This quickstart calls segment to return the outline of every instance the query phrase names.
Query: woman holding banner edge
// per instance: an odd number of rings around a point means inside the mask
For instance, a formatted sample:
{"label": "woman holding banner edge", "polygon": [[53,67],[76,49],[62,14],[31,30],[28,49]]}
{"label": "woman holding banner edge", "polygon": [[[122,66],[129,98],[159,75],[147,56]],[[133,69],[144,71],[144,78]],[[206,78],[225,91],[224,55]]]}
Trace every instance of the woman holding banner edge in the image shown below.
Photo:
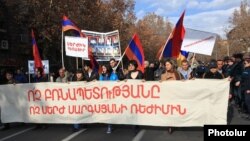
{"label": "woman holding banner edge", "polygon": [[[111,76],[110,70],[108,65],[103,65],[101,66],[102,70],[102,71],[99,75],[99,81],[107,81],[111,80]],[[112,126],[113,125],[109,124],[108,125],[106,133],[109,134],[113,133],[112,132]],[[118,80],[117,76],[116,75],[115,79],[112,75],[112,78],[114,78],[113,82],[114,81]]]}
{"label": "woman holding banner edge", "polygon": [[[177,66],[174,60],[170,59],[165,59],[167,60],[164,60],[165,71],[161,74],[161,77],[160,82],[164,81],[177,80],[182,80],[184,79],[182,75],[176,70],[177,67],[175,66]],[[169,134],[172,134],[173,130],[172,126],[171,128],[170,126],[168,129]]]}
{"label": "woman holding banner edge", "polygon": [[[127,75],[126,74],[126,79],[137,79],[145,81],[146,80],[142,80],[144,79],[143,73],[137,68],[138,66],[137,62],[134,60],[130,60],[128,65],[128,69],[129,71]],[[135,134],[137,134],[139,131],[139,127],[140,126],[136,125],[135,124],[134,129]]]}

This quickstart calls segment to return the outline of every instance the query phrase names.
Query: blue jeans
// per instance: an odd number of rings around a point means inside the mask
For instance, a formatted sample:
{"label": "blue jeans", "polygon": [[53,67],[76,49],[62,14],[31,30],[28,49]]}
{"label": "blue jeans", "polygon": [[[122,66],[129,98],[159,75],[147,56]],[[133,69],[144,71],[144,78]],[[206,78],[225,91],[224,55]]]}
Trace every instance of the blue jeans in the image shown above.
{"label": "blue jeans", "polygon": [[76,129],[79,129],[80,127],[80,125],[79,124],[75,124],[72,126]]}

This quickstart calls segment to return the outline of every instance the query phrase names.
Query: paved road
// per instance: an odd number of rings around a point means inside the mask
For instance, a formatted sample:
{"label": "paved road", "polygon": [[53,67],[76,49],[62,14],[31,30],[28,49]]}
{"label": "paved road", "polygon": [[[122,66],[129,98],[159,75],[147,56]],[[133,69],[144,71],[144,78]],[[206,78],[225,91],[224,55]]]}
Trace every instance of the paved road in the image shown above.
{"label": "paved road", "polygon": [[[81,140],[88,141],[203,141],[203,127],[189,127],[175,128],[174,132],[170,135],[167,131],[167,128],[151,127],[141,126],[140,131],[136,134],[134,133],[133,126],[123,125],[116,125],[114,130],[112,134],[106,134],[106,125],[102,124],[91,124],[77,132],[72,132],[72,125],[49,125],[47,129],[34,130],[35,125],[31,124],[26,124],[24,125],[16,123],[11,125],[11,129],[4,131],[0,131],[0,141],[35,141],[33,140],[40,141],[83,141]],[[235,111],[231,124],[243,124],[250,125],[250,121],[242,119],[237,111]]]}

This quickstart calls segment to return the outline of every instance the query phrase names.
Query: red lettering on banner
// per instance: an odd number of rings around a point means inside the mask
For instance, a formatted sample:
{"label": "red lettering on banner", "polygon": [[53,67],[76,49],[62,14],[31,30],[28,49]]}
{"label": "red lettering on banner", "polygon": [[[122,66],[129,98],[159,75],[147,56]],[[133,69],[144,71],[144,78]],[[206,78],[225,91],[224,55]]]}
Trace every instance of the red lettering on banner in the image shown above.
{"label": "red lettering on banner", "polygon": [[50,89],[46,89],[45,92],[45,101],[49,101],[47,100],[50,99],[53,101],[54,101],[54,93],[53,95]]}
{"label": "red lettering on banner", "polygon": [[[128,85],[124,85],[123,87],[122,85],[122,93],[123,91],[122,96],[125,98],[129,98],[130,94],[130,90]],[[123,93],[126,92],[128,94]]]}
{"label": "red lettering on banner", "polygon": [[162,105],[164,104],[160,105],[154,104],[149,105],[137,104],[132,104],[130,108],[130,112],[133,114],[160,114],[169,115],[173,115],[177,114],[182,115],[186,114],[186,107],[185,109],[184,107],[182,112],[181,108],[182,110],[181,105]]}
{"label": "red lettering on banner", "polygon": [[175,109],[175,111],[176,111],[181,115],[187,114],[186,113],[186,108],[183,109],[183,111],[181,111],[181,105],[175,105],[177,106],[171,105],[171,115]]}
{"label": "red lettering on banner", "polygon": [[[156,95],[160,93],[160,87],[157,85],[153,85],[151,88],[151,90],[146,91],[144,87],[144,85],[135,85],[137,86],[132,85],[128,86],[130,85],[124,85],[125,86],[122,86],[121,90],[121,94],[124,98],[128,98],[131,97],[136,99],[137,98],[160,98],[160,97]],[[119,96],[120,90],[118,94],[115,94]],[[133,88],[136,87],[136,89]],[[116,86],[115,87],[119,87],[117,86]],[[112,88],[114,89],[114,87]],[[117,89],[119,88],[115,88]],[[134,91],[135,90],[137,91]],[[158,92],[155,92],[156,91]]]}
{"label": "red lettering on banner", "polygon": [[30,106],[29,111],[30,111],[30,115],[33,115],[40,114],[40,107],[38,106]]}
{"label": "red lettering on banner", "polygon": [[88,100],[92,99],[92,89],[90,89],[84,88],[85,94],[85,98]]}
{"label": "red lettering on banner", "polygon": [[120,96],[121,94],[121,88],[118,86],[114,86],[112,89],[112,95],[113,95],[112,97],[114,100],[115,96]]}
{"label": "red lettering on banner", "polygon": [[102,87],[101,89],[101,93],[100,93],[102,97],[101,97],[103,100],[103,95],[106,94],[106,99],[111,99],[111,95],[110,97],[111,93],[110,95],[109,91],[107,87]]}
{"label": "red lettering on banner", "polygon": [[[67,99],[74,101],[76,101],[77,100],[76,95],[76,91],[77,91],[74,87],[73,90],[71,89],[68,89],[67,93],[66,91]],[[70,91],[72,90],[73,92]]]}
{"label": "red lettering on banner", "polygon": [[110,88],[106,87],[100,87],[96,86],[92,88],[90,87],[86,88],[82,87],[64,89],[62,88],[46,89],[42,92],[38,89],[33,90],[29,90],[27,94],[28,96],[28,101],[73,101],[82,100],[103,99],[114,99],[118,97],[125,98],[125,99],[129,98],[138,99],[155,99],[160,98],[160,88],[158,85],[154,85],[148,88],[144,86],[146,85],[141,84],[139,85],[129,85],[115,86]]}
{"label": "red lettering on banner", "polygon": [[77,88],[76,94],[77,94],[83,98],[81,99],[84,99],[85,91],[81,88]]}
{"label": "red lettering on banner", "polygon": [[96,99],[101,99],[99,98],[103,99],[101,98],[102,94],[101,92],[100,94],[100,88],[98,87],[94,87],[93,90],[93,98]]}
{"label": "red lettering on banner", "polygon": [[153,85],[151,88],[151,98],[160,98],[160,96],[156,96],[154,93],[154,89],[157,88],[157,94],[161,93],[160,92],[160,87],[157,85]]}
{"label": "red lettering on banner", "polygon": [[150,92],[149,90],[147,94],[144,94],[144,85],[138,85],[138,87],[142,88],[137,90],[142,90],[137,92],[140,93],[141,93],[142,97],[145,98],[149,98],[150,96]]}
{"label": "red lettering on banner", "polygon": [[29,90],[28,93],[28,100],[30,103],[31,100],[31,96],[33,99],[34,102],[34,94],[33,90]]}
{"label": "red lettering on banner", "polygon": [[81,47],[85,47],[85,44],[80,43],[68,42],[67,41],[67,46],[73,47],[77,47],[77,48]]}
{"label": "red lettering on banner", "polygon": [[57,107],[59,106],[42,106],[41,110],[42,108],[42,114],[46,114],[44,115],[48,114],[50,115],[55,114],[64,114],[65,106]]}
{"label": "red lettering on banner", "polygon": [[71,105],[72,106],[68,106],[68,113],[71,114],[83,114],[83,109],[82,111],[81,106]]}
{"label": "red lettering on banner", "polygon": [[34,90],[29,90],[28,93],[28,100],[31,101],[31,98],[29,97],[32,97],[32,101],[41,101],[41,91],[36,89]]}
{"label": "red lettering on banner", "polygon": [[61,100],[65,101],[68,100],[69,95],[68,97],[68,95],[63,93],[62,88],[58,89],[53,89],[52,93],[54,94],[55,92],[57,95],[57,96],[58,99],[56,100],[60,101]]}
{"label": "red lettering on banner", "polygon": [[93,114],[95,113],[104,114],[104,113],[111,114],[111,113],[116,114],[121,114],[123,113],[128,109],[126,105],[122,104],[118,105],[119,104],[96,104],[92,105],[73,105],[69,106],[68,110],[69,109],[70,110],[69,113],[72,114],[82,114],[86,112]]}
{"label": "red lettering on banner", "polygon": [[140,98],[139,88],[137,84],[137,91],[136,92],[132,91],[134,90],[134,86],[132,85],[130,85],[131,89],[131,97],[134,98]]}

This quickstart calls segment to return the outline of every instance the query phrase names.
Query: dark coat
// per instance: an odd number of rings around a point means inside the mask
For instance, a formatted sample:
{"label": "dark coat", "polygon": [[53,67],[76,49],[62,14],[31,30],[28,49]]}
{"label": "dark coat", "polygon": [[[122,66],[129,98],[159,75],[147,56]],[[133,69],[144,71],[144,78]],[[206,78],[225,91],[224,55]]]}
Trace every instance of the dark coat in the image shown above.
{"label": "dark coat", "polygon": [[99,74],[97,72],[93,71],[92,70],[90,77],[87,71],[86,73],[85,71],[84,76],[84,80],[86,80],[88,82],[95,80],[99,80]]}
{"label": "dark coat", "polygon": [[144,71],[144,79],[148,81],[153,81],[154,79],[154,68],[146,67]]}
{"label": "dark coat", "polygon": [[213,73],[209,71],[210,72],[205,73],[203,77],[203,78],[208,79],[223,79],[224,78],[222,74],[218,72],[214,73]]}
{"label": "dark coat", "polygon": [[[144,77],[143,78],[143,73],[139,70],[135,70],[138,71],[138,74],[136,78],[135,79],[143,79]],[[135,72],[133,71],[128,71],[130,72],[126,75],[126,79],[133,79],[131,76],[131,73]]]}
{"label": "dark coat", "polygon": [[249,67],[245,68],[246,69],[242,72],[241,79],[241,87],[243,91],[248,90],[250,90],[250,67]]}

